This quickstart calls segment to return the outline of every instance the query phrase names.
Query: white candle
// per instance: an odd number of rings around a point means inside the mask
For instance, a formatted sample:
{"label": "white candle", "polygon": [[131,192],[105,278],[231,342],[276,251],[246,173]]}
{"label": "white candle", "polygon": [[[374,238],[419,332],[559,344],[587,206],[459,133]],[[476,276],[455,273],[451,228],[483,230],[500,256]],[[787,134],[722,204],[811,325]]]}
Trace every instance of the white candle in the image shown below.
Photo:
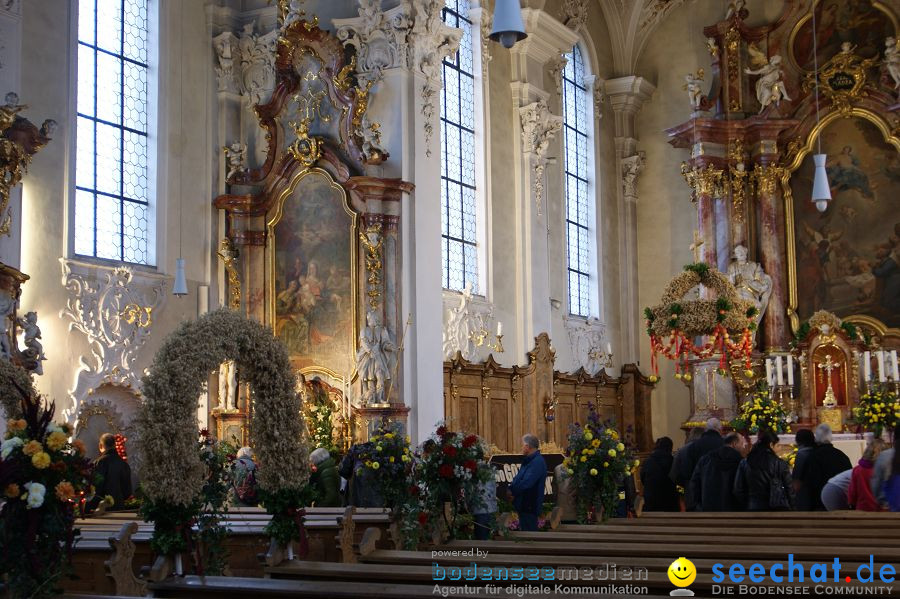
{"label": "white candle", "polygon": [[789,386],[793,386],[794,382],[793,369],[793,360],[792,355],[787,355],[787,382]]}
{"label": "white candle", "polygon": [[865,351],[864,354],[863,366],[864,368],[864,379],[867,383],[871,378],[871,351]]}
{"label": "white candle", "polygon": [[611,343],[607,341],[606,348],[607,355],[611,356],[612,354],[612,352]]}
{"label": "white candle", "polygon": [[502,323],[503,322],[499,321],[497,323],[497,328],[496,335],[499,336],[497,337],[502,336]]}
{"label": "white candle", "polygon": [[877,353],[878,368],[879,382],[885,383],[886,381],[885,363],[884,356],[884,351],[880,349]]}
{"label": "white candle", "polygon": [[765,364],[766,362],[766,374],[767,384],[772,387],[773,384],[773,373],[772,360],[769,358],[767,358]]}
{"label": "white candle", "polygon": [[896,382],[900,381],[900,366],[898,366],[898,355],[897,350],[891,350],[892,372],[892,377],[895,383]]}
{"label": "white candle", "polygon": [[783,360],[781,355],[775,357],[775,370],[777,379],[777,383],[779,386],[783,385]]}
{"label": "white candle", "polygon": [[287,548],[287,560],[289,561],[293,561],[294,557],[293,546],[292,541],[288,541]]}
{"label": "white candle", "polygon": [[175,564],[175,572],[176,576],[182,576],[183,574],[182,557],[181,553],[176,553],[174,558]]}

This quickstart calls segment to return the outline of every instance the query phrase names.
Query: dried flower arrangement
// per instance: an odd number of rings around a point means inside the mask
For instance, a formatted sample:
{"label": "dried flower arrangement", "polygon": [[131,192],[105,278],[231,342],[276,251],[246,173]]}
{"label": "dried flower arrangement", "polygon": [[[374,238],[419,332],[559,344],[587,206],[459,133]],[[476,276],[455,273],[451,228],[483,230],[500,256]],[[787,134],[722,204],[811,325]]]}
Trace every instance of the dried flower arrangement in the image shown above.
{"label": "dried flower arrangement", "polygon": [[[719,374],[728,373],[726,366],[730,359],[745,358],[750,369],[749,358],[752,348],[752,331],[756,328],[755,321],[757,310],[752,302],[740,298],[736,290],[724,274],[704,263],[688,264],[665,288],[659,304],[645,309],[647,332],[651,339],[653,380],[658,380],[657,354],[661,353],[666,357],[676,362],[676,376],[687,370],[687,361],[690,357],[707,358],[716,353],[720,354]],[[686,295],[694,288],[702,285],[715,293],[716,299],[685,299]],[[702,346],[694,345],[693,338],[709,336],[709,340]],[[732,341],[733,336],[739,338],[737,342]]]}
{"label": "dried flower arrangement", "polygon": [[[219,310],[183,324],[164,341],[143,381],[142,389],[146,398],[137,417],[137,424],[141,432],[138,442],[145,459],[140,473],[145,495],[145,515],[155,522],[154,549],[164,554],[184,551],[190,540],[190,522],[197,516],[201,495],[206,478],[206,469],[197,451],[198,430],[196,424],[197,401],[212,371],[229,358],[237,362],[241,379],[248,382],[254,394],[256,407],[251,425],[251,433],[260,465],[257,480],[262,501],[273,515],[273,523],[296,521],[288,512],[301,508],[308,477],[308,452],[300,415],[301,407],[286,349],[267,328],[232,311]],[[292,524],[281,528],[290,528],[292,536],[299,535]]]}

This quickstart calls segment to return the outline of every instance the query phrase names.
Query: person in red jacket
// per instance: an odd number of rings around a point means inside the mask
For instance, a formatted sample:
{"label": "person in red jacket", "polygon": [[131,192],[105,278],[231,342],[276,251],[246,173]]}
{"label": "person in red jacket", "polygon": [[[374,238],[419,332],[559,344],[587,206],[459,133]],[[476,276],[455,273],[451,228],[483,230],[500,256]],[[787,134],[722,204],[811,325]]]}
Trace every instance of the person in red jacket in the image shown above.
{"label": "person in red jacket", "polygon": [[848,501],[852,508],[861,511],[881,511],[881,507],[871,491],[870,482],[873,471],[874,461],[885,447],[885,443],[880,439],[874,439],[867,447],[857,466],[853,468],[850,485],[848,492]]}

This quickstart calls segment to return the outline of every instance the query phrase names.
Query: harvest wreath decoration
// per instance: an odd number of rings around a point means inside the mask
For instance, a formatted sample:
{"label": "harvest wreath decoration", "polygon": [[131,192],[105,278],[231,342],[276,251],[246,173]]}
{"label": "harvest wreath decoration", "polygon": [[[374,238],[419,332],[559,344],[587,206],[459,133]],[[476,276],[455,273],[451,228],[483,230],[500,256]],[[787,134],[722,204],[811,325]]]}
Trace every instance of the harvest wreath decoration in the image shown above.
{"label": "harvest wreath decoration", "polygon": [[[658,378],[657,354],[661,354],[676,363],[676,378],[689,378],[687,361],[692,357],[704,359],[717,353],[721,355],[718,372],[723,376],[728,372],[727,365],[731,359],[744,359],[746,367],[749,371],[757,307],[750,301],[741,299],[736,290],[724,274],[704,263],[695,263],[684,266],[684,271],[671,280],[664,290],[659,304],[645,309],[647,332],[650,337],[652,354],[651,363],[653,374],[650,379],[655,382]],[[685,299],[686,295],[694,288],[701,285],[715,293],[716,299]],[[696,345],[692,340],[697,337],[708,337],[704,345]]]}
{"label": "harvest wreath decoration", "polygon": [[251,432],[260,466],[257,478],[261,501],[273,517],[266,529],[267,533],[281,545],[295,539],[304,541],[300,522],[308,481],[308,454],[300,414],[301,406],[286,349],[267,328],[232,311],[219,310],[183,324],[164,341],[143,381],[142,389],[145,399],[138,414],[139,444],[144,456],[141,475],[145,498],[141,514],[155,525],[151,546],[160,555],[172,555],[191,549],[192,528],[199,513],[202,493],[208,471],[197,450],[198,428],[196,422],[197,403],[211,372],[226,360],[236,360],[241,380],[248,382],[255,400]]}

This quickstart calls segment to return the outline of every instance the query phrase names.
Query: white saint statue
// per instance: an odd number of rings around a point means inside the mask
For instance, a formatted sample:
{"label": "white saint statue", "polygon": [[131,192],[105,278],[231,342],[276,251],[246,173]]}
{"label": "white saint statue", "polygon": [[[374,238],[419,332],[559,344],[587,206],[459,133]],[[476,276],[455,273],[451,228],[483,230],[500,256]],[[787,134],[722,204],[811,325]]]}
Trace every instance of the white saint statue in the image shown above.
{"label": "white saint statue", "polygon": [[237,389],[236,366],[233,360],[229,360],[220,365],[219,372],[218,386],[219,392],[218,394],[219,408],[225,410],[237,410]]}
{"label": "white saint statue", "polygon": [[757,309],[756,322],[758,328],[767,307],[772,290],[772,278],[765,273],[759,264],[747,261],[748,251],[744,245],[739,245],[734,248],[734,261],[729,265],[726,275],[729,280],[735,287],[740,297],[753,303]]}
{"label": "white saint statue", "polygon": [[7,293],[0,293],[0,358],[6,359],[10,359],[12,352],[11,342],[9,333],[10,319],[17,305],[17,300]]}
{"label": "white saint statue", "polygon": [[690,73],[685,76],[685,83],[683,87],[688,93],[691,106],[694,111],[699,111],[703,97],[702,89],[700,84],[702,81],[702,69],[697,75]]}
{"label": "white saint statue", "polygon": [[361,402],[363,406],[371,404],[380,404],[390,400],[386,395],[386,390],[392,375],[389,366],[389,354],[396,351],[395,347],[387,330],[382,326],[376,313],[371,309],[367,314],[366,321],[366,327],[361,331],[357,356],[357,369],[361,383]]}
{"label": "white saint statue", "polygon": [[888,37],[885,41],[884,61],[888,71],[895,84],[895,89],[900,90],[900,46],[894,37]]}
{"label": "white saint statue", "polygon": [[774,55],[769,59],[768,63],[755,70],[746,67],[744,73],[752,75],[761,75],[756,83],[756,92],[757,98],[761,106],[760,114],[773,102],[777,107],[782,99],[790,101],[783,79],[783,72],[781,68],[781,63],[782,59],[780,55]]}
{"label": "white saint statue", "polygon": [[239,141],[236,141],[229,146],[225,146],[223,149],[226,157],[227,169],[226,179],[230,179],[236,175],[247,171],[246,158],[247,146]]}

